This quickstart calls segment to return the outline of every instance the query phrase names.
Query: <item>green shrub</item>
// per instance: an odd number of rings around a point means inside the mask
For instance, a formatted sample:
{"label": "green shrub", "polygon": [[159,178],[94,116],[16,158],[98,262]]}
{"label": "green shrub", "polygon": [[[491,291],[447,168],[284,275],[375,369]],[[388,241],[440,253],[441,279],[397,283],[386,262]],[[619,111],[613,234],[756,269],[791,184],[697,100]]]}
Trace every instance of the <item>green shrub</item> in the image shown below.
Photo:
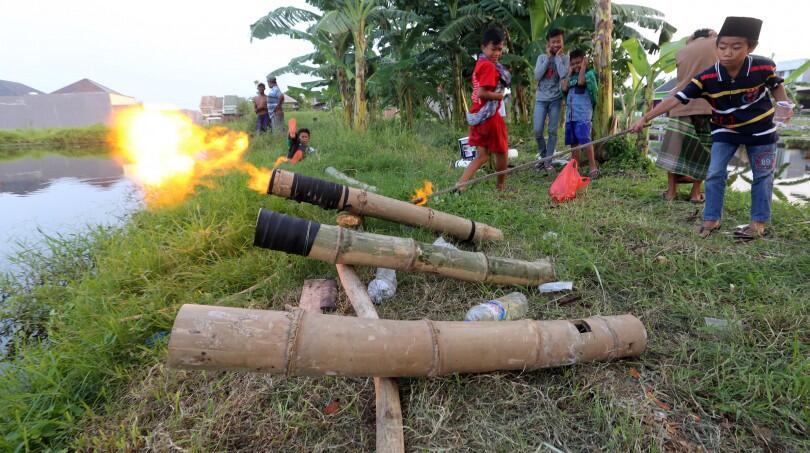
{"label": "green shrub", "polygon": [[637,150],[634,144],[628,138],[618,138],[607,142],[604,146],[604,154],[606,162],[602,168],[626,171],[628,170],[639,171],[645,173],[651,173],[654,168],[653,162],[646,156],[641,155]]}

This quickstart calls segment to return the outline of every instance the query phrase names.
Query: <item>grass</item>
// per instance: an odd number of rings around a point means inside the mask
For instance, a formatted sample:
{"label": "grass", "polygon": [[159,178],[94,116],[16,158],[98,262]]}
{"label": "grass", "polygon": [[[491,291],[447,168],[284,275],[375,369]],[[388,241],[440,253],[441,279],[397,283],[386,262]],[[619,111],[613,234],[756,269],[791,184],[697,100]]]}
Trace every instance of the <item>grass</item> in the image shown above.
{"label": "grass", "polygon": [[[553,257],[560,279],[574,281],[583,299],[561,307],[552,298],[524,289],[530,300],[530,318],[549,319],[632,313],[644,321],[650,340],[647,352],[639,358],[526,373],[504,372],[425,379],[399,379],[408,450],[522,451],[648,451],[704,449],[720,451],[810,450],[810,346],[810,207],[774,203],[773,236],[747,245],[734,244],[727,233],[700,240],[694,235],[700,208],[686,202],[660,202],[665,175],[609,170],[569,204],[553,205],[547,194],[550,178],[532,171],[507,179],[514,192],[495,193],[490,180],[459,196],[447,196],[431,202],[432,207],[501,227],[507,240],[482,247],[489,254],[520,258]],[[45,314],[46,339],[16,341],[15,356],[0,375],[0,449],[62,448],[88,450],[291,451],[367,451],[374,448],[374,389],[372,379],[298,378],[230,372],[195,372],[166,369],[166,343],[153,335],[170,330],[177,307],[186,302],[283,310],[297,301],[304,278],[336,277],[334,266],[251,246],[256,211],[261,207],[334,224],[334,212],[247,191],[244,176],[232,172],[177,207],[136,214],[125,228],[100,234],[75,258],[74,272],[48,272],[36,288],[11,297],[10,305],[34,305]],[[450,186],[461,172],[450,165],[457,158],[456,133],[437,123],[421,123],[417,133],[407,133],[391,123],[375,123],[367,133],[348,131],[327,114],[297,114],[299,127],[310,127],[318,153],[294,167],[296,171],[325,178],[324,167],[333,166],[395,198],[405,199],[428,178],[438,189]],[[423,275],[399,273],[398,296],[377,309],[383,318],[459,320],[472,304],[514,290]],[[731,192],[727,196],[723,232],[748,220],[749,195]],[[284,149],[281,137],[255,139],[248,159],[269,166]],[[433,233],[369,218],[366,230],[432,242]],[[516,127],[510,133],[524,160],[533,155],[529,131]],[[724,331],[705,327],[704,316],[740,321]],[[227,297],[271,277],[248,297]],[[323,408],[337,398],[341,411],[324,416]],[[354,314],[342,294],[338,313]],[[557,232],[558,238],[542,239],[547,231]],[[372,270],[362,268],[361,277],[369,280]]]}
{"label": "grass", "polygon": [[0,130],[0,160],[15,158],[25,155],[49,153],[57,153],[70,156],[81,156],[106,152],[108,127],[101,125],[81,128],[16,129]]}

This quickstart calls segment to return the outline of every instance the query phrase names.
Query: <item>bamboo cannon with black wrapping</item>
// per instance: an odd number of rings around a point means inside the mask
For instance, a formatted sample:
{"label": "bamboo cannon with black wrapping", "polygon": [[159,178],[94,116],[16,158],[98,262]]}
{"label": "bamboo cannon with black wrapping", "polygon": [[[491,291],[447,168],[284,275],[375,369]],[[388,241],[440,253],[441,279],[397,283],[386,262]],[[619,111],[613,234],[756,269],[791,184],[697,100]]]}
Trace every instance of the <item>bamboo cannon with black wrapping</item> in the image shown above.
{"label": "bamboo cannon with black wrapping", "polygon": [[447,234],[462,240],[480,242],[502,240],[504,235],[500,230],[491,226],[429,208],[390,198],[367,191],[282,170],[274,169],[270,178],[267,193],[301,202],[313,204],[326,209],[335,209],[350,212],[357,215],[373,217],[413,226],[420,226],[438,232]]}
{"label": "bamboo cannon with black wrapping", "polygon": [[507,258],[489,257],[481,253],[463,251],[417,242],[411,239],[359,232],[339,227],[293,217],[260,208],[253,245],[261,247],[300,255],[329,263],[381,267],[403,271],[433,273],[461,280],[506,285],[535,285],[554,280],[555,274],[551,262],[543,259],[531,262]]}
{"label": "bamboo cannon with black wrapping", "polygon": [[170,336],[168,362],[171,367],[214,370],[242,370],[292,376],[429,377],[460,373],[479,373],[500,370],[530,370],[637,356],[645,350],[648,338],[643,324],[633,315],[595,316],[579,320],[475,322],[440,321],[407,321],[358,318],[311,313],[298,309],[291,312],[260,310],[185,304],[178,313]]}

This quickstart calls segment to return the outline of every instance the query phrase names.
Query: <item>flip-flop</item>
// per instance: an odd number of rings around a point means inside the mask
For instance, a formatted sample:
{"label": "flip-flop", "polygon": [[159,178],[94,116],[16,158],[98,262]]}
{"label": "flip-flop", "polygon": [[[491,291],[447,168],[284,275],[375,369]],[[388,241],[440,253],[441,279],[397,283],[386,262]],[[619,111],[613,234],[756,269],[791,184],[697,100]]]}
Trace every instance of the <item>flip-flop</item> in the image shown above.
{"label": "flip-flop", "polygon": [[708,237],[713,232],[721,228],[719,223],[713,227],[707,227],[703,225],[700,226],[698,230],[698,235],[702,238],[704,239]]}
{"label": "flip-flop", "polygon": [[588,176],[589,176],[591,180],[595,180],[595,179],[599,178],[600,174],[599,170],[597,169],[590,171]]}
{"label": "flip-flop", "polygon": [[741,229],[734,230],[732,234],[735,239],[741,242],[748,242],[756,239],[768,237],[770,233],[769,230],[765,229],[761,232],[760,232],[749,225],[747,225]]}
{"label": "flip-flop", "polygon": [[705,202],[705,194],[701,193],[697,199],[691,198],[689,199],[690,203],[697,204],[701,204]]}

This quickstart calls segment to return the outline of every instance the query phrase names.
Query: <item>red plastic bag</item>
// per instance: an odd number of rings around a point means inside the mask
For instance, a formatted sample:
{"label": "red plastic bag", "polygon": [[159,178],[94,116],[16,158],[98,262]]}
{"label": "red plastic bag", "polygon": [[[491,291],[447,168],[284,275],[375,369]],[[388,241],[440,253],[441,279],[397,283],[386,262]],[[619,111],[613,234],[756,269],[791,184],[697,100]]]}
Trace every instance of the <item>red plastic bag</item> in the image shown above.
{"label": "red plastic bag", "polygon": [[591,180],[589,177],[582,177],[578,170],[578,162],[572,158],[566,165],[549,188],[549,194],[554,202],[560,203],[568,201],[576,197],[576,191],[581,188],[587,187]]}

